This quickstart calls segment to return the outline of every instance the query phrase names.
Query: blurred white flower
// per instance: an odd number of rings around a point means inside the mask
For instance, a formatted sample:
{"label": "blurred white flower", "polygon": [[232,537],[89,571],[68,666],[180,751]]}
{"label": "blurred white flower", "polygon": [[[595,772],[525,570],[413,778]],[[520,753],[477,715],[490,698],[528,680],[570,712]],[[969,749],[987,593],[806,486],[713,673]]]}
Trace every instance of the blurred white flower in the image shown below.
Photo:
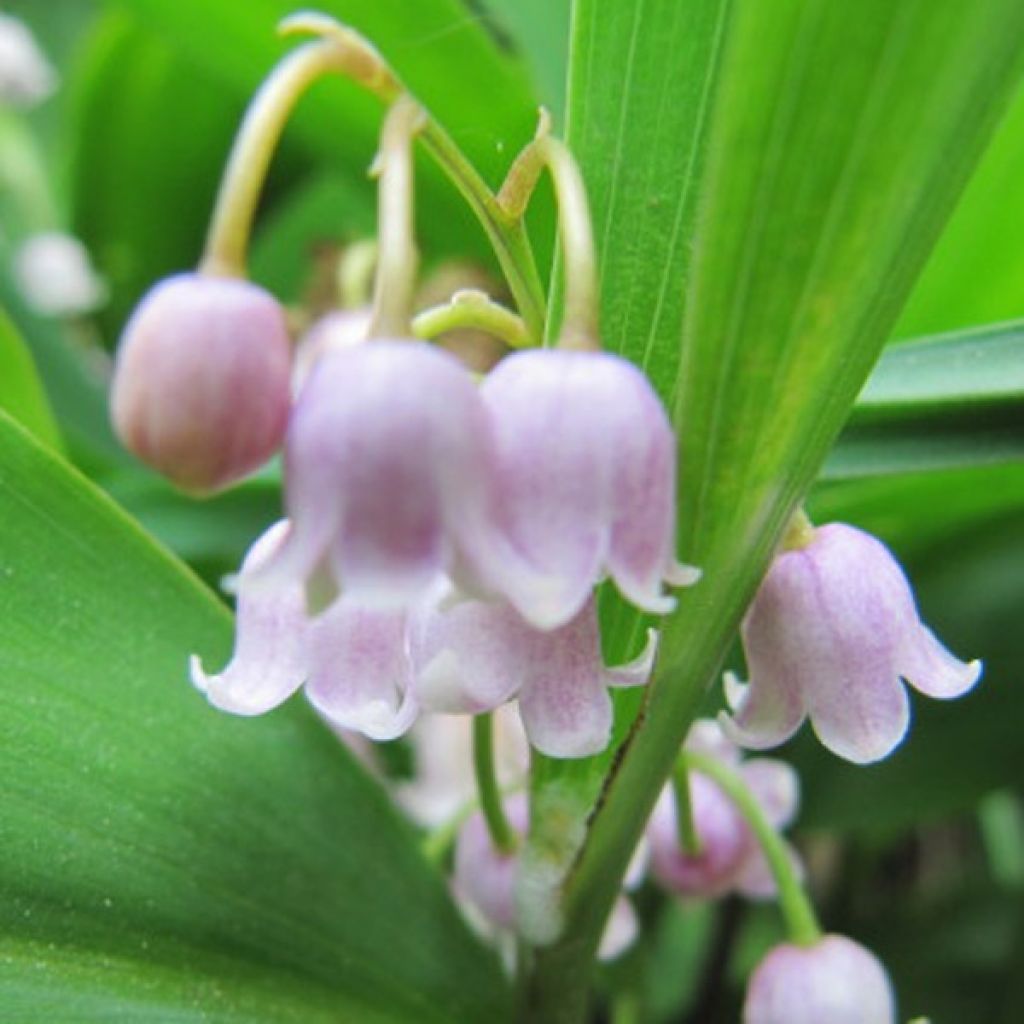
{"label": "blurred white flower", "polygon": [[[92,311],[104,303],[107,296],[106,285],[93,268],[87,251],[79,240],[62,232],[51,231],[33,235],[22,244],[15,256],[14,272],[24,298],[40,314],[52,316],[69,316]],[[3,59],[0,52],[0,68]]]}
{"label": "blurred white flower", "polygon": [[47,97],[56,89],[58,82],[57,74],[22,21],[9,15],[0,14],[0,102],[22,107],[34,105]]}

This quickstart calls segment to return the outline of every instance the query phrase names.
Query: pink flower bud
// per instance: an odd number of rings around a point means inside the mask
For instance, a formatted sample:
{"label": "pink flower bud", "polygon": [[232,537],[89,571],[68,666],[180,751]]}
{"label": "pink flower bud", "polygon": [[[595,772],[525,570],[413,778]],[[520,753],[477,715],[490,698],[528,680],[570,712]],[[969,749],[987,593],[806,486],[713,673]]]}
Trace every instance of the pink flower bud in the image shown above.
{"label": "pink flower bud", "polygon": [[118,434],[128,449],[183,489],[200,493],[214,491],[245,475],[267,460],[281,444],[289,410],[290,343],[281,306],[266,291],[244,280],[207,277],[192,273],[174,276],[156,285],[143,299],[126,326],[119,346],[112,395],[112,417]]}
{"label": "pink flower bud", "polygon": [[726,695],[735,717],[722,716],[723,727],[732,740],[757,750],[784,743],[808,716],[821,742],[839,756],[856,763],[869,763],[887,756],[903,738],[909,725],[909,701],[901,677],[925,695],[947,699],[962,695],[976,683],[982,671],[979,661],[964,663],[951,654],[921,622],[908,581],[889,549],[869,534],[841,523],[817,528],[806,547],[779,553],[769,570],[743,622],[742,636],[750,677],[749,686],[726,678]]}
{"label": "pink flower bud", "polygon": [[895,995],[882,963],[868,950],[843,935],[826,935],[812,946],[804,947],[784,943],[771,950],[754,971],[749,983],[743,1010],[743,1024],[894,1024],[896,1018]]}

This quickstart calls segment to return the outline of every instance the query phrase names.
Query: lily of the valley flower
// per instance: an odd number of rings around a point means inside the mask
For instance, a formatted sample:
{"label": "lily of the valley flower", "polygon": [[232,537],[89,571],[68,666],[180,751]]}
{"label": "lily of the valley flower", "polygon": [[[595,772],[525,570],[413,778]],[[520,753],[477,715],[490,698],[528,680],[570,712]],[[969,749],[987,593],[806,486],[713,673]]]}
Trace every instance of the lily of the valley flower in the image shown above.
{"label": "lily of the valley flower", "polygon": [[0,102],[22,107],[34,105],[49,96],[57,86],[57,74],[41,50],[32,34],[22,21],[12,16],[0,13]]}
{"label": "lily of the valley flower", "polygon": [[30,236],[20,247],[16,255],[14,270],[20,288],[26,300],[35,311],[47,316],[72,316],[93,311],[105,301],[107,294],[106,285],[96,273],[85,246],[76,238],[60,231],[48,231]]}
{"label": "lily of the valley flower", "polygon": [[634,662],[615,668],[606,668],[602,658],[596,607],[591,597],[571,621],[557,629],[537,630],[505,602],[448,599],[418,618],[413,644],[419,669],[415,684],[417,699],[424,708],[451,713],[483,713],[517,697],[527,735],[535,748],[552,757],[582,757],[602,751],[609,741],[613,714],[608,688],[643,685],[649,678],[656,650],[656,635],[650,631],[646,649]]}
{"label": "lily of the valley flower", "polygon": [[723,727],[732,740],[757,750],[785,742],[808,716],[821,742],[839,756],[856,763],[869,763],[887,756],[903,738],[909,725],[909,701],[901,677],[927,696],[946,699],[960,696],[974,686],[981,674],[980,662],[963,663],[948,651],[920,619],[909,583],[889,549],[869,534],[841,523],[816,528],[806,546],[778,554],[743,621],[742,636],[750,677],[749,686],[726,677],[726,694],[734,715],[721,717]]}
{"label": "lily of the valley flower", "polygon": [[756,968],[749,982],[743,1010],[743,1024],[894,1024],[896,1017],[895,998],[890,980],[881,962],[866,948],[843,936],[830,933],[809,947],[785,943],[772,949]]}
{"label": "lily of the valley flower", "polygon": [[292,395],[297,397],[317,362],[328,353],[347,349],[363,344],[366,340],[371,318],[371,310],[367,307],[335,310],[316,320],[302,337],[296,347],[292,377]]}
{"label": "lily of the valley flower", "polygon": [[126,447],[185,490],[200,492],[216,491],[260,466],[281,444],[290,405],[290,343],[281,306],[268,292],[244,280],[191,273],[168,278],[149,291],[127,324],[118,349],[111,401],[114,424]]}
{"label": "lily of the valley flower", "polygon": [[257,715],[273,709],[306,683],[306,695],[317,710],[335,727],[357,731],[375,740],[393,739],[406,731],[418,713],[411,686],[413,666],[407,652],[405,615],[399,612],[366,609],[341,600],[316,619],[306,617],[304,589],[299,584],[270,591],[250,587],[244,576],[267,562],[286,541],[289,525],[285,520],[272,526],[248,552],[239,581],[235,652],[229,664],[219,674],[207,674],[196,656],[190,661],[193,682],[216,708],[242,715]]}
{"label": "lily of the valley flower", "polygon": [[660,614],[670,611],[675,601],[662,592],[663,585],[693,584],[700,574],[675,559],[676,446],[673,432],[659,400],[643,374],[625,359],[599,352],[540,350],[518,353],[503,360],[482,384],[482,395],[492,415],[496,435],[501,510],[514,545],[540,574],[557,582],[545,594],[508,592],[522,616],[547,630],[567,623],[583,608],[594,586],[607,572],[627,598],[645,610]]}
{"label": "lily of the valley flower", "polygon": [[286,544],[261,573],[266,584],[304,582],[326,575],[333,587],[365,607],[404,608],[418,602],[445,576],[452,576],[462,586],[475,591],[516,590],[530,577],[526,566],[511,553],[496,524],[491,423],[472,378],[454,358],[420,341],[378,341],[328,353],[319,359],[297,401],[285,441],[286,501],[293,528]]}
{"label": "lily of the valley flower", "polygon": [[[503,852],[496,849],[481,814],[475,813],[462,826],[456,843],[453,882],[455,892],[462,902],[482,916],[486,928],[501,933],[514,933],[516,929],[516,892],[521,860],[517,851]],[[613,908],[599,947],[598,956],[602,959],[613,959],[626,950],[633,942],[638,931],[636,915],[628,898],[621,894]],[[520,839],[525,838],[528,822],[528,806],[525,794],[513,794],[504,801],[506,817]]]}
{"label": "lily of the valley flower", "polygon": [[[670,786],[662,793],[648,825],[647,834],[650,845],[652,874],[667,888],[687,897],[714,898],[735,891],[754,900],[775,896],[776,888],[767,860],[747,821],[716,783],[696,770],[688,773],[690,808],[698,850],[690,854],[681,847],[676,802]],[[799,801],[799,782],[793,767],[776,759],[758,758],[742,762],[739,750],[725,738],[716,722],[702,719],[693,725],[685,747],[717,758],[737,772],[760,805],[770,825],[780,831],[795,819]],[[795,850],[790,857],[797,863]]]}

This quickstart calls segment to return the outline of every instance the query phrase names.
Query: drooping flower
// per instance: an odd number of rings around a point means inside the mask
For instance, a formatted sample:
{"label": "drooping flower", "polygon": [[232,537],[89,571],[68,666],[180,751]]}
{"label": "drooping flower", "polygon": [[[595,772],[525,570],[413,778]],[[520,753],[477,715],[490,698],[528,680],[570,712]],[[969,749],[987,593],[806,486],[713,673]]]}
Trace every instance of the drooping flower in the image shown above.
{"label": "drooping flower", "polygon": [[507,593],[522,615],[541,628],[554,628],[571,620],[585,604],[595,583],[607,572],[629,600],[647,611],[662,614],[672,609],[675,600],[662,592],[663,584],[684,585],[696,582],[698,572],[677,562],[675,555],[676,445],[668,418],[645,376],[629,362],[611,354],[561,350],[537,350],[511,355],[486,377],[481,390],[495,423],[502,513],[513,544],[543,576],[554,578],[558,585],[544,594]]}
{"label": "drooping flower", "polygon": [[[652,874],[668,889],[691,898],[715,898],[734,891],[753,899],[771,898],[777,890],[769,866],[751,828],[730,799],[713,780],[697,771],[690,771],[688,779],[692,821],[699,848],[697,853],[686,853],[679,840],[676,801],[670,786],[661,794],[648,825]],[[685,747],[719,759],[739,775],[759,803],[768,822],[780,831],[794,820],[799,802],[799,779],[790,765],[776,759],[758,758],[742,762],[739,750],[723,736],[720,727],[712,720],[699,720],[692,728]],[[791,858],[798,863],[795,851],[791,851]]]}
{"label": "drooping flower", "polygon": [[896,1002],[892,986],[884,967],[875,955],[851,939],[830,933],[811,946],[782,944],[772,949],[756,968],[749,982],[743,1010],[743,1024],[896,1024]]}
{"label": "drooping flower", "polygon": [[32,34],[22,21],[10,15],[0,13],[0,103],[8,103],[20,107],[32,106],[49,96],[57,87],[57,74],[41,50]]}
{"label": "drooping flower", "polygon": [[528,567],[511,552],[496,523],[491,423],[473,380],[454,358],[421,342],[375,340],[371,343],[328,353],[318,361],[302,391],[289,424],[285,447],[286,501],[293,528],[287,542],[262,574],[265,584],[324,578],[364,607],[399,608],[416,603],[446,575],[472,591],[501,592],[530,582]]}
{"label": "drooping flower", "polygon": [[[521,861],[518,850],[503,852],[495,848],[482,815],[477,811],[463,824],[456,842],[454,864],[453,887],[459,901],[481,915],[486,928],[499,933],[515,933],[517,920],[516,895]],[[636,916],[629,899],[621,894],[613,907],[597,953],[601,959],[612,959],[620,955],[631,945],[638,931]],[[525,839],[528,823],[528,806],[525,794],[517,793],[504,799],[505,817],[520,840]]]}
{"label": "drooping flower", "polygon": [[980,662],[963,663],[948,651],[920,619],[910,585],[891,552],[881,542],[864,532],[840,523],[816,528],[807,546],[778,554],[743,621],[742,636],[750,677],[748,686],[726,678],[726,694],[734,716],[722,716],[722,726],[734,741],[758,750],[785,742],[808,716],[820,741],[839,756],[856,763],[869,763],[887,756],[903,738],[909,725],[909,701],[901,677],[925,695],[946,699],[960,696],[974,686],[981,674]]}
{"label": "drooping flower", "polygon": [[47,316],[62,317],[91,312],[103,303],[107,295],[106,285],[98,276],[84,246],[78,239],[62,232],[48,231],[30,236],[20,247],[15,258],[14,271],[21,291],[29,305],[37,312]]}
{"label": "drooping flower", "polygon": [[596,607],[592,597],[569,623],[552,630],[538,630],[504,602],[451,598],[439,602],[417,620],[412,642],[418,669],[415,685],[418,701],[426,709],[449,713],[481,713],[516,698],[532,746],[551,757],[583,757],[605,749],[612,727],[612,704],[607,688],[643,685],[649,678],[656,650],[656,635],[650,630],[646,649],[634,662],[615,668],[606,668],[602,657]]}
{"label": "drooping flower", "polygon": [[281,306],[268,292],[244,280],[189,273],[165,279],[146,295],[127,324],[119,346],[111,400],[114,425],[127,448],[185,490],[201,492],[215,491],[257,468],[273,454],[282,441],[290,405],[290,343]]}
{"label": "drooping flower", "polygon": [[283,520],[264,532],[247,554],[239,580],[235,654],[221,673],[208,675],[195,655],[189,663],[193,682],[215,707],[240,715],[259,715],[279,705],[305,684],[307,697],[321,715],[334,726],[359,732],[375,740],[393,739],[409,729],[418,711],[411,686],[413,669],[406,640],[406,617],[402,612],[370,610],[341,599],[314,620],[306,615],[304,590],[299,583],[271,591],[250,587],[245,574],[267,563],[286,541],[290,524]]}

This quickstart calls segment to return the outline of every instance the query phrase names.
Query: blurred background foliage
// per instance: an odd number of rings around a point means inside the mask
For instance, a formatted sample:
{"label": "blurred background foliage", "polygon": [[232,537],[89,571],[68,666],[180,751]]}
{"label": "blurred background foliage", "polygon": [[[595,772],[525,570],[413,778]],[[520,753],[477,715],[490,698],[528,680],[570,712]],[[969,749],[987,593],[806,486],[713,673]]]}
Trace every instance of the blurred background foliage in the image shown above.
{"label": "blurred background foliage", "polygon": [[[929,1012],[936,1021],[1018,1021],[1024,990],[1024,739],[1024,515],[1024,113],[1023,91],[1006,115],[910,297],[887,352],[808,501],[815,520],[846,520],[878,534],[899,554],[915,584],[924,619],[959,653],[985,659],[985,678],[973,695],[949,705],[916,701],[912,740],[879,767],[855,768],[828,755],[805,734],[786,749],[801,770],[805,796],[798,830],[827,927],[858,937],[878,953],[895,977],[904,1017]],[[271,28],[293,6],[285,0],[11,0],[3,8],[28,22],[63,78],[60,90],[35,110],[0,114],[0,406],[70,459],[210,583],[234,568],[255,533],[280,514],[278,475],[273,467],[227,494],[200,504],[178,494],[119,450],[106,423],[104,363],[132,306],[154,278],[195,264],[229,142],[249,94],[284,47]],[[539,102],[563,125],[569,0],[430,0],[426,2],[323,0],[316,6],[358,26],[376,43],[493,184],[533,130]],[[321,257],[373,232],[374,200],[368,172],[380,111],[346,82],[318,83],[290,125],[262,201],[251,258],[252,276],[294,304],[315,294]],[[772,909],[684,907],[645,891],[642,909],[650,925],[641,947],[604,971],[601,984],[634,997],[652,1022],[734,1020],[744,971],[779,933]],[[56,227],[82,238],[109,287],[109,300],[96,316],[64,322],[34,314],[16,290],[11,271],[12,252],[29,234]],[[422,160],[416,217],[427,271],[452,258],[495,272],[484,237],[437,169]],[[546,195],[531,213],[531,231],[543,263],[553,235],[551,203]],[[48,399],[18,404],[34,386],[33,361]]]}

